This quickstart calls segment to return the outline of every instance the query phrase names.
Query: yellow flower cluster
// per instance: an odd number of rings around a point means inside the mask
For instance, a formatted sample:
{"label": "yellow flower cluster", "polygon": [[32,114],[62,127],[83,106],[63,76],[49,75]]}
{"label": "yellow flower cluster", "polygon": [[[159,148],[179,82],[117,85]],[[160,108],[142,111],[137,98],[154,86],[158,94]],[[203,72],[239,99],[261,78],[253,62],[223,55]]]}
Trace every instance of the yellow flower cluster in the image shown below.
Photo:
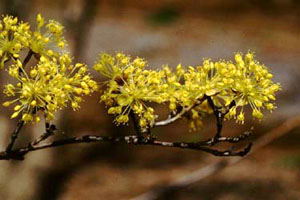
{"label": "yellow flower cluster", "polygon": [[[53,20],[46,22],[42,16],[38,13],[36,21],[36,28],[32,31],[27,23],[18,22],[18,19],[10,16],[4,16],[0,23],[0,61],[2,69],[6,62],[12,59],[12,63],[8,69],[9,75],[19,81],[15,84],[9,84],[5,85],[4,94],[9,97],[14,97],[14,100],[4,102],[3,106],[9,106],[16,103],[11,119],[21,115],[23,121],[27,122],[31,121],[36,122],[40,121],[40,113],[43,113],[48,121],[54,119],[54,112],[70,104],[75,111],[80,108],[79,104],[82,100],[82,95],[88,95],[97,90],[99,85],[89,75],[87,66],[80,63],[72,65],[72,58],[68,54],[57,51],[64,47],[66,43],[63,37],[64,27],[59,23]],[[29,57],[30,60],[32,54],[38,60],[37,64],[26,69],[20,59],[19,55],[22,49],[27,49],[32,52],[23,62],[27,65]]]}
{"label": "yellow flower cluster", "polygon": [[[36,122],[40,121],[39,113],[43,112],[47,120],[52,120],[54,117],[54,112],[65,107],[70,103],[73,109],[76,110],[79,108],[79,104],[82,100],[82,95],[88,95],[97,90],[98,86],[88,73],[87,66],[79,63],[72,65],[72,59],[68,54],[64,54],[56,58],[54,57],[50,58],[42,56],[39,62],[36,66],[31,67],[28,73],[24,70],[21,62],[18,59],[9,69],[9,75],[18,80],[19,81],[16,85],[10,84],[5,85],[4,94],[9,97],[16,97],[16,99],[2,103],[5,106],[9,106],[14,103],[18,104],[14,108],[14,112],[10,118],[14,118],[21,114],[22,116],[22,120],[26,122],[31,121]],[[20,69],[22,73],[19,72]]]}
{"label": "yellow flower cluster", "polygon": [[236,106],[233,107],[228,114],[228,118],[237,116],[237,121],[243,123],[244,121],[244,114],[243,107],[238,115],[236,110],[238,107],[242,107],[249,104],[252,109],[252,116],[258,119],[262,119],[263,117],[261,110],[265,108],[268,110],[273,110],[275,107],[274,103],[269,102],[272,100],[275,100],[275,94],[280,88],[280,84],[272,82],[273,75],[268,70],[266,66],[262,65],[254,59],[253,53],[247,53],[243,59],[242,55],[238,52],[235,56],[236,65],[230,65],[231,67],[230,71],[233,82],[231,89],[232,90],[226,99],[228,103],[233,100],[236,102]]}
{"label": "yellow flower cluster", "polygon": [[129,115],[131,111],[140,117],[139,123],[140,127],[144,127],[155,119],[153,108],[145,104],[145,102],[151,102],[162,103],[163,99],[160,95],[159,90],[161,82],[162,74],[152,70],[145,70],[146,63],[142,58],[137,58],[132,61],[130,57],[121,53],[117,53],[115,57],[107,54],[102,54],[97,63],[94,65],[94,69],[110,79],[104,83],[108,86],[100,100],[110,107],[107,113],[117,115],[115,120],[117,124],[126,123],[129,121]]}
{"label": "yellow flower cluster", "polygon": [[64,27],[59,23],[53,20],[49,20],[46,24],[44,19],[39,13],[37,16],[37,23],[35,31],[30,31],[30,27],[27,23],[19,22],[16,17],[8,16],[4,16],[2,20],[0,20],[0,67],[3,68],[4,67],[4,63],[8,61],[12,58],[16,59],[19,58],[19,53],[22,49],[27,48],[34,52],[36,56],[58,56],[59,54],[57,50],[63,48],[66,42],[63,37],[63,33]]}
{"label": "yellow flower cluster", "polygon": [[240,53],[235,53],[235,63],[221,60],[215,63],[208,59],[204,60],[202,66],[184,68],[179,64],[173,72],[168,66],[163,66],[162,70],[150,70],[144,69],[145,65],[145,61],[139,58],[135,58],[132,62],[130,57],[119,52],[114,56],[106,54],[102,54],[94,66],[94,69],[110,79],[105,82],[107,88],[101,97],[101,101],[105,102],[109,107],[108,114],[117,114],[116,123],[127,123],[129,119],[128,115],[131,111],[139,116],[141,127],[145,127],[154,122],[154,109],[145,104],[149,102],[162,103],[168,103],[170,111],[180,108],[192,108],[187,116],[191,119],[190,127],[194,128],[201,123],[201,115],[212,112],[206,97],[210,97],[215,105],[222,108],[224,112],[231,102],[235,101],[235,106],[232,107],[226,116],[227,119],[235,118],[237,122],[244,123],[244,111],[243,107],[249,104],[253,110],[252,114],[253,118],[262,119],[263,117],[261,110],[265,108],[271,110],[275,108],[274,104],[269,102],[275,99],[274,93],[280,89],[280,85],[272,81],[273,76],[266,67],[254,59],[254,54],[250,52],[243,57]]}
{"label": "yellow flower cluster", "polygon": [[[263,117],[261,110],[265,108],[272,111],[276,106],[269,100],[275,100],[275,93],[280,89],[280,85],[271,80],[273,76],[264,65],[261,65],[258,61],[254,59],[254,53],[248,52],[243,59],[242,53],[235,53],[235,63],[229,62],[222,60],[217,62],[213,62],[207,59],[204,60],[203,65],[195,68],[190,67],[184,78],[185,86],[192,99],[196,99],[205,95],[211,97],[215,105],[225,109],[233,100],[235,104],[226,116],[226,119],[235,118],[238,123],[244,123],[245,116],[243,107],[249,104],[252,109],[252,116],[258,119],[262,119]],[[206,112],[209,112],[209,107],[207,107],[207,101],[194,109]],[[204,104],[205,110],[202,107]],[[240,107],[239,111],[236,110]]]}
{"label": "yellow flower cluster", "polygon": [[24,47],[29,45],[30,34],[29,31],[30,26],[26,23],[20,22],[22,23],[18,23],[18,19],[11,16],[5,16],[2,21],[1,19],[0,22],[0,67],[3,68],[5,63],[6,62],[10,60],[10,58],[17,58],[19,57],[19,53]]}
{"label": "yellow flower cluster", "polygon": [[58,56],[58,53],[56,52],[57,48],[63,49],[66,43],[66,42],[63,36],[64,27],[58,22],[54,20],[49,20],[49,21],[46,25],[44,19],[39,13],[37,16],[36,25],[36,29],[35,31],[31,33],[31,36],[29,44],[30,49],[35,53],[41,55],[46,56],[53,56],[53,54],[57,56]]}

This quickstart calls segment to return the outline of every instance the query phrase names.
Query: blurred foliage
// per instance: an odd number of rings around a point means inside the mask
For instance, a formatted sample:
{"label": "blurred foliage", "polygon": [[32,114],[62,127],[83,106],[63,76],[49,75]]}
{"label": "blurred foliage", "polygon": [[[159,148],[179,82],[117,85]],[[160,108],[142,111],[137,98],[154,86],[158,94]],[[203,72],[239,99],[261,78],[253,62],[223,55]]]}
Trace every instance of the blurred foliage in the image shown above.
{"label": "blurred foliage", "polygon": [[156,25],[167,25],[176,21],[180,17],[180,13],[178,9],[174,7],[170,6],[163,6],[155,12],[153,13],[148,16],[148,20],[151,24]]}

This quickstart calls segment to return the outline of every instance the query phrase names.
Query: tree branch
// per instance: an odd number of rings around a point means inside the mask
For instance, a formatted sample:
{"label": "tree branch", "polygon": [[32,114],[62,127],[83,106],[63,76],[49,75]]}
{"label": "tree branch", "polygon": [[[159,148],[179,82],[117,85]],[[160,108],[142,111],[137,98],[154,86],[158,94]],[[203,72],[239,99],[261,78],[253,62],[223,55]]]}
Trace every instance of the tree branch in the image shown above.
{"label": "tree branch", "polygon": [[[34,53],[30,48],[27,54],[22,63],[23,69],[25,69],[26,65],[27,65],[31,58],[34,54]],[[19,75],[22,75],[23,73],[23,71],[20,67],[19,69]]]}
{"label": "tree branch", "polygon": [[230,143],[237,143],[248,138],[252,133],[253,132],[247,131],[243,133],[238,136],[234,137],[222,137],[224,136],[216,137],[212,138],[202,142],[197,143],[201,145],[213,146],[219,143],[225,142]]}
{"label": "tree branch", "polygon": [[168,119],[157,122],[154,123],[154,126],[164,126],[172,123],[179,119],[187,112],[191,109],[191,105],[190,107],[182,108],[182,110],[173,117],[169,117]]}
{"label": "tree branch", "polygon": [[[171,147],[187,149],[202,151],[212,154],[216,156],[244,156],[250,151],[251,147],[251,143],[242,150],[235,152],[231,150],[220,151],[218,150],[205,147],[206,144],[199,142],[170,142],[157,140],[152,138],[148,139],[141,136],[134,135],[117,137],[106,136],[88,135],[84,135],[86,136],[68,138],[42,144],[38,142],[29,143],[27,146],[13,150],[9,151],[0,152],[0,160],[8,160],[12,159],[17,160],[23,160],[25,155],[30,152],[39,150],[44,149],[67,145],[72,144],[86,143],[97,142],[105,142],[125,144],[140,145],[151,145],[165,147]],[[231,139],[223,139],[219,142],[226,142],[231,141]]]}
{"label": "tree branch", "polygon": [[51,126],[47,121],[45,124],[45,132],[42,134],[36,139],[31,143],[31,146],[34,146],[40,143],[45,140],[52,135],[53,135],[55,130],[56,130],[56,126],[52,124]]}
{"label": "tree branch", "polygon": [[23,64],[23,68],[24,67],[27,65],[31,58],[34,54],[34,53],[30,48],[29,50],[26,57],[25,58],[22,64]]}
{"label": "tree branch", "polygon": [[11,140],[7,147],[6,146],[6,150],[4,151],[8,152],[12,152],[11,151],[18,136],[18,135],[22,128],[24,124],[24,122],[25,121],[22,120],[18,121],[17,125],[11,136]]}
{"label": "tree branch", "polygon": [[211,97],[205,95],[206,99],[207,99],[208,103],[213,110],[216,120],[216,126],[217,130],[215,135],[214,138],[211,139],[206,142],[209,143],[210,146],[212,146],[216,144],[225,140],[225,141],[233,143],[238,142],[242,139],[244,139],[250,136],[251,132],[246,132],[237,137],[229,138],[231,137],[222,137],[221,135],[223,127],[224,118],[225,116],[234,105],[235,107],[235,101],[233,100],[228,107],[225,112],[222,112],[220,108],[215,105]]}
{"label": "tree branch", "polygon": [[129,114],[132,120],[134,129],[137,135],[140,136],[142,135],[141,127],[139,125],[138,118],[137,120],[136,116],[132,110],[131,110]]}
{"label": "tree branch", "polygon": [[[236,137],[227,137],[221,136],[221,133],[223,125],[223,120],[226,112],[222,113],[214,104],[210,96],[204,96],[204,97],[191,106],[182,109],[176,116],[154,124],[156,126],[165,125],[173,122],[182,117],[184,114],[203,102],[203,100],[207,99],[209,104],[214,111],[217,121],[217,132],[214,137],[205,141],[193,142],[176,142],[162,141],[148,134],[148,137],[143,136],[142,132],[135,115],[131,111],[130,116],[132,119],[136,135],[117,137],[106,136],[88,135],[78,137],[68,138],[42,144],[39,144],[54,133],[56,127],[47,123],[45,125],[46,132],[30,143],[26,146],[18,149],[12,150],[13,144],[16,139],[19,132],[24,123],[23,121],[19,122],[12,136],[12,141],[4,152],[0,152],[0,160],[11,160],[9,159],[23,160],[25,155],[30,152],[48,148],[72,144],[96,142],[106,142],[139,145],[150,145],[166,147],[171,147],[195,150],[206,152],[218,156],[245,156],[250,150],[253,143],[249,143],[245,148],[240,151],[232,151],[233,148],[222,151],[208,147],[206,146],[213,146],[219,143],[235,143],[244,140],[250,136],[250,132],[246,132]],[[229,110],[233,103],[231,103],[228,109]]]}
{"label": "tree branch", "polygon": [[216,139],[220,137],[221,135],[222,130],[223,126],[223,122],[224,116],[218,107],[214,105],[214,103],[211,97],[210,96],[206,96],[206,98],[208,102],[208,103],[213,110],[214,114],[216,118],[216,122],[217,130],[215,137]]}

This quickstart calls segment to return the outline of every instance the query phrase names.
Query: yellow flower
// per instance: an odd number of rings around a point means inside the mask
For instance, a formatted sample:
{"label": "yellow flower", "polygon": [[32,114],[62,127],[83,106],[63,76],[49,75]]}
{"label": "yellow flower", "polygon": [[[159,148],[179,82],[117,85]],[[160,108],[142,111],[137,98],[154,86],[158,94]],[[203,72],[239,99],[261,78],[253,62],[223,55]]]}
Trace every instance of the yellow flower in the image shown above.
{"label": "yellow flower", "polygon": [[244,113],[242,110],[239,115],[237,117],[237,122],[243,124],[244,124],[245,116],[244,118]]}

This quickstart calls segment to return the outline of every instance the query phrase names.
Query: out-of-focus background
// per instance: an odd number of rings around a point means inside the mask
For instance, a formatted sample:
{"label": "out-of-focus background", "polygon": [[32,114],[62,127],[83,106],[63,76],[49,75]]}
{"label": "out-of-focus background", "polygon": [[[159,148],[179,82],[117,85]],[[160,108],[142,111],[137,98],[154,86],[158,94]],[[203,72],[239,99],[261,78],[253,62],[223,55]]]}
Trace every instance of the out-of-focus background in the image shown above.
{"label": "out-of-focus background", "polygon": [[[113,53],[118,51],[145,58],[153,69],[165,64],[175,66],[179,63],[186,65],[202,64],[202,58],[221,59],[233,59],[233,52],[255,51],[258,60],[268,66],[274,74],[276,82],[283,84],[276,101],[278,108],[272,114],[266,113],[266,118],[261,123],[249,119],[245,125],[236,125],[230,122],[225,125],[224,135],[235,135],[254,127],[255,137],[259,137],[282,123],[287,119],[300,114],[300,52],[299,48],[300,4],[299,0],[212,0],[208,1],[184,0],[70,0],[0,0],[0,11],[4,14],[12,14],[34,25],[36,14],[41,13],[45,18],[59,20],[66,28],[65,35],[69,43],[68,49],[77,61],[84,62],[92,66],[99,52]],[[0,199],[7,200],[63,200],[84,199],[89,200],[108,199],[130,199],[153,188],[160,187],[213,162],[220,159],[204,153],[186,150],[155,147],[101,144],[82,144],[30,153],[24,161],[0,161]],[[299,127],[271,143],[240,162],[201,181],[162,199],[207,199],[211,200],[254,199],[276,200],[283,199],[300,199],[300,132]],[[129,134],[134,131],[130,125],[117,127],[112,123],[113,117],[107,115],[104,106],[99,104],[99,93],[85,99],[81,109],[75,113],[71,109],[60,112],[56,123],[59,129],[58,136],[63,137],[86,134],[121,135]],[[167,127],[154,129],[154,133],[167,140],[180,140],[193,141],[209,137],[214,133],[214,119],[211,117],[206,120],[202,129],[196,132],[189,132],[183,121]],[[0,124],[1,129],[0,146],[3,150],[17,121],[9,120],[11,110],[1,107]],[[43,131],[43,124],[28,127],[22,132],[17,145],[22,145]],[[7,81],[5,73],[1,71],[1,88]],[[95,78],[101,78],[94,73]]]}

